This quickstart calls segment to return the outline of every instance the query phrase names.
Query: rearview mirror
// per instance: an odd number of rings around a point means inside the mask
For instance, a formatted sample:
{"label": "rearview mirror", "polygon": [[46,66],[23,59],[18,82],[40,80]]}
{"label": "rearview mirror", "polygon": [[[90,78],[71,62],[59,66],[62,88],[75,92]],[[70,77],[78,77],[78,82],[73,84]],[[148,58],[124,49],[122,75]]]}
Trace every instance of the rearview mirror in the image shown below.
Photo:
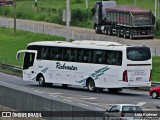
{"label": "rearview mirror", "polygon": [[20,53],[17,53],[16,58],[17,59],[19,59],[20,55]]}

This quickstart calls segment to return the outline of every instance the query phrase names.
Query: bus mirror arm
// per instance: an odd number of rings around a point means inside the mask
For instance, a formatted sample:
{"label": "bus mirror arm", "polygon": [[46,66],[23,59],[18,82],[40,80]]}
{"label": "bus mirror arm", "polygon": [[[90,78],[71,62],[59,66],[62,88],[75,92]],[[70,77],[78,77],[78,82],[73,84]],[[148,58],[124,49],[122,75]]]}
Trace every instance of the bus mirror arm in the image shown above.
{"label": "bus mirror arm", "polygon": [[20,55],[19,51],[16,56],[17,61],[18,60],[20,56]]}

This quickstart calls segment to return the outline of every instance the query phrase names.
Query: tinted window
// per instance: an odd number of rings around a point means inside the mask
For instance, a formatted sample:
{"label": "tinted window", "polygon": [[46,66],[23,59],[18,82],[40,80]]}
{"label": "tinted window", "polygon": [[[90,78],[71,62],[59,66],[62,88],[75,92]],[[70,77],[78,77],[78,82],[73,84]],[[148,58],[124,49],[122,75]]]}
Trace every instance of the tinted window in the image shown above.
{"label": "tinted window", "polygon": [[43,47],[42,46],[38,46],[32,45],[34,46],[28,46],[27,49],[30,50],[37,50],[37,59],[41,59],[42,57],[42,51]]}
{"label": "tinted window", "polygon": [[60,47],[42,46],[38,46],[32,45],[34,46],[28,46],[27,49],[32,50],[38,50],[37,59],[50,60],[67,61],[75,62],[90,63],[101,64],[114,65],[118,65],[118,66],[122,65],[122,51],[118,51],[104,50],[88,49],[74,48]]}
{"label": "tinted window", "polygon": [[118,65],[118,66],[122,65],[122,52],[120,51],[107,51],[106,57],[107,59],[107,61],[106,61],[108,65]]}
{"label": "tinted window", "polygon": [[25,54],[23,68],[24,70],[30,68],[28,67],[32,67],[33,66],[35,54],[33,53],[28,53],[26,52]]}
{"label": "tinted window", "polygon": [[123,112],[142,112],[142,109],[138,106],[124,106],[122,109]]}
{"label": "tinted window", "polygon": [[151,59],[151,55],[150,48],[146,47],[128,47],[127,50],[127,59],[134,61],[143,61]]}
{"label": "tinted window", "polygon": [[109,111],[110,112],[120,111],[120,106],[118,105],[116,105],[112,107]]}

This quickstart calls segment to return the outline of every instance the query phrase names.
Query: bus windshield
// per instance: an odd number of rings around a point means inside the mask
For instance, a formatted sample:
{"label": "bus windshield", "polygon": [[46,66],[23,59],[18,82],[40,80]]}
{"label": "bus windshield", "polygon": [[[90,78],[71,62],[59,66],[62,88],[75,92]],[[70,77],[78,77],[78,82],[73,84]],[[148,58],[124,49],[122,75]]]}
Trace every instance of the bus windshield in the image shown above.
{"label": "bus windshield", "polygon": [[127,50],[127,59],[133,61],[145,61],[151,59],[151,55],[150,48],[146,47],[128,47]]}

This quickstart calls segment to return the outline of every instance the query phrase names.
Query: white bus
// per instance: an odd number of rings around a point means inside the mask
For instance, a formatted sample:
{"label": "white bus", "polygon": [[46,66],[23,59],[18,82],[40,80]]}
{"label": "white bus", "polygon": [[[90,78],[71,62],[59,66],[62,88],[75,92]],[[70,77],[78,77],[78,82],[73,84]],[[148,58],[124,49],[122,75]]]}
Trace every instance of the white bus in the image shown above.
{"label": "white bus", "polygon": [[52,41],[36,42],[28,44],[27,50],[22,50],[17,52],[17,60],[19,57],[20,53],[25,52],[23,67],[23,80],[28,81],[34,81],[39,82],[39,86],[44,86],[47,84],[62,84],[63,87],[67,87],[69,85],[75,85],[87,87],[89,91],[102,90],[106,88],[111,92],[116,92],[121,90],[122,88],[141,87],[151,86],[151,80],[152,60],[151,51],[149,47],[143,46],[132,46],[122,45],[118,43],[113,42],[97,41],[91,41],[83,40],[85,41],[63,42],[58,41],[54,42]]}

